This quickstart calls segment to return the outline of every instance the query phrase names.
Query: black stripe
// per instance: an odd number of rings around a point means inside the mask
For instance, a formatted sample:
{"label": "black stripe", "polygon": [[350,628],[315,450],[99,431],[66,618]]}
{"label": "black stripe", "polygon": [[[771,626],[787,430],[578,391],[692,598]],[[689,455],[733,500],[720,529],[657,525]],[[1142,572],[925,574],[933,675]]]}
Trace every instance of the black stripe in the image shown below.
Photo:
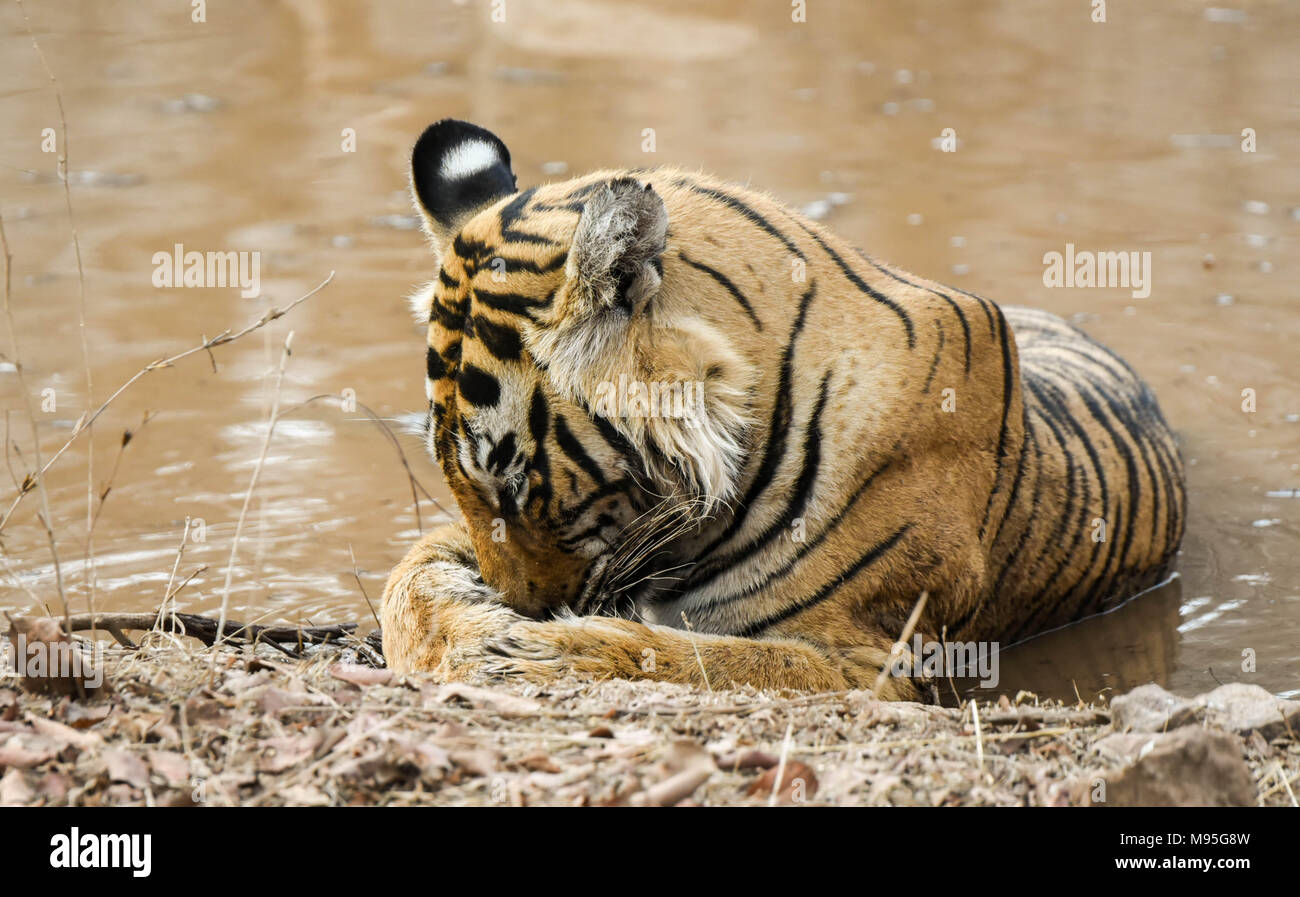
{"label": "black stripe", "polygon": [[783,233],[771,224],[766,218],[737,198],[720,190],[702,186],[685,177],[679,177],[674,182],[679,186],[686,187],[694,192],[714,199],[730,207],[766,233],[780,241],[791,254],[801,259],[805,258],[803,252]]}
{"label": "black stripe", "polygon": [[[1131,449],[1107,418],[1102,405],[1091,392],[1091,388],[1080,385],[1079,394],[1091,414],[1106,431],[1123,458],[1127,474],[1128,498],[1127,523],[1116,524],[1124,526],[1124,542],[1115,573],[1122,569],[1127,570],[1129,556],[1136,528],[1133,524],[1140,508],[1141,494],[1141,485],[1135,457]],[[1097,600],[1104,600],[1105,595],[1096,595]],[[1119,421],[1122,428],[1123,422]]]}
{"label": "black stripe", "polygon": [[934,322],[938,331],[938,342],[922,392],[928,394],[938,367],[946,341],[946,336],[941,321],[936,319]]}
{"label": "black stripe", "polygon": [[561,528],[570,526],[595,504],[599,501],[623,493],[633,485],[632,481],[625,476],[607,483],[588,493],[584,499],[575,507],[568,509],[564,509],[557,522],[557,527]]}
{"label": "black stripe", "polygon": [[463,330],[465,315],[465,311],[463,307],[448,306],[436,300],[431,305],[430,320],[445,330],[455,332]]}
{"label": "black stripe", "polygon": [[534,187],[524,191],[503,206],[499,214],[501,238],[504,243],[521,243],[557,247],[561,244],[545,236],[518,230],[515,226],[527,217],[528,211],[526,207],[538,188]]}
{"label": "black stripe", "polygon": [[598,432],[609,447],[625,461],[629,470],[636,471],[644,468],[643,460],[632,444],[605,416],[593,413],[591,409],[584,406],[584,410],[597,428]]}
{"label": "black stripe", "polygon": [[964,365],[965,373],[969,376],[971,365],[971,336],[969,323],[963,310],[950,296],[940,290],[935,289],[910,280],[902,276],[887,266],[881,263],[860,249],[856,249],[857,254],[879,271],[897,281],[904,284],[930,293],[946,302],[959,319],[964,335]]}
{"label": "black stripe", "polygon": [[730,279],[719,271],[705,264],[691,260],[683,250],[679,255],[680,259],[689,266],[707,274],[731,294],[742,307],[754,324],[757,330],[761,331],[763,326],[749,301]]}
{"label": "black stripe", "polygon": [[[1080,378],[1094,388],[1097,396],[1105,403],[1111,414],[1138,449],[1152,490],[1151,501],[1152,505],[1150,543],[1153,547],[1156,543],[1159,515],[1157,496],[1161,483],[1155,472],[1148,449],[1148,435],[1146,430],[1139,425],[1138,416],[1142,413],[1134,407],[1132,402],[1120,403],[1110,390],[1099,388],[1093,381],[1095,372],[1080,365],[1068,365],[1078,370]],[[1136,523],[1141,507],[1135,505],[1131,510],[1131,522]]]}
{"label": "black stripe", "polygon": [[447,371],[446,365],[440,353],[434,347],[429,346],[427,350],[426,365],[426,373],[429,380],[435,381],[440,380],[446,375]]}
{"label": "black stripe", "polygon": [[960,288],[953,287],[952,289],[977,301],[986,315],[989,328],[990,338],[996,337],[996,329],[993,314],[990,307],[994,304],[980,296]]}
{"label": "black stripe", "polygon": [[549,426],[549,414],[547,401],[541,387],[535,387],[530,401],[529,414],[529,434],[534,446],[534,453],[529,465],[530,472],[535,471],[540,474],[540,484],[530,488],[527,504],[531,506],[534,502],[538,503],[540,512],[544,512],[553,494],[551,483],[551,474],[548,455],[545,445],[545,441]]}
{"label": "black stripe", "polygon": [[835,579],[827,583],[811,596],[796,602],[779,612],[766,618],[746,625],[736,635],[744,637],[753,637],[778,624],[821,603],[832,596],[838,589],[896,545],[911,528],[913,524],[907,523],[885,540],[872,547]]}
{"label": "black stripe", "polygon": [[500,398],[500,384],[493,375],[472,364],[464,364],[458,374],[456,381],[460,396],[471,404],[480,407],[494,407]]}
{"label": "black stripe", "polygon": [[[1099,483],[1103,514],[1109,514],[1108,501],[1108,488],[1104,473],[1090,440],[1060,395],[1051,395],[1055,388],[1037,371],[1026,371],[1025,384],[1034,397],[1043,417],[1060,439],[1060,431],[1057,425],[1064,424],[1080,441],[1094,467],[1094,473]],[[1054,587],[1055,603],[1045,601],[1010,637],[1011,641],[1036,633],[1044,619],[1060,611],[1068,604],[1067,600],[1089,580],[1089,574],[1099,557],[1099,544],[1094,542],[1088,560],[1074,581],[1065,587]],[[1075,553],[1089,526],[1088,521],[1079,519],[1080,512],[1086,513],[1092,502],[1092,492],[1087,474],[1082,465],[1078,464],[1083,494],[1078,509],[1071,517],[1077,524],[1074,529],[1074,539],[1042,582],[1055,585],[1061,573],[1075,558]],[[1067,449],[1066,453],[1072,472],[1076,464],[1073,453]],[[1058,531],[1063,535],[1066,517]],[[1104,574],[1105,562],[1098,576]]]}
{"label": "black stripe", "polygon": [[[1087,430],[1068,408],[1065,390],[1051,381],[1050,377],[1062,377],[1065,385],[1073,394],[1078,395],[1078,384],[1049,367],[1042,367],[1039,372],[1044,389],[1052,393],[1057,404],[1062,410],[1066,420],[1085,446],[1102,486],[1102,519],[1106,521],[1107,535],[1105,543],[1093,542],[1093,551],[1084,575],[1079,578],[1071,589],[1069,595],[1081,594],[1078,602],[1066,605],[1069,609],[1064,616],[1072,619],[1078,607],[1087,605],[1100,592],[1105,590],[1114,579],[1115,571],[1111,568],[1120,544],[1114,536],[1123,526],[1121,500],[1116,496],[1113,514],[1110,503],[1111,493],[1100,457],[1096,451]],[[1092,579],[1091,587],[1083,591],[1088,582],[1087,574],[1100,559],[1101,565]],[[1084,521],[1081,533],[1091,527],[1091,521]]]}
{"label": "black stripe", "polygon": [[913,322],[910,316],[898,303],[876,290],[864,281],[857,273],[853,271],[841,256],[823,240],[817,233],[802,222],[791,216],[795,223],[805,231],[833,261],[845,277],[861,291],[874,301],[887,307],[901,320],[905,330],[909,349],[914,349],[916,342]]}
{"label": "black stripe", "polygon": [[816,537],[804,543],[789,561],[781,569],[761,580],[753,582],[737,593],[710,602],[709,607],[713,609],[750,597],[772,584],[788,577],[795,571],[797,563],[806,555],[817,548],[847,517],[861,497],[865,495],[876,479],[889,469],[897,455],[900,445],[896,443],[882,463],[860,483],[854,492]]}
{"label": "black stripe", "polygon": [[791,386],[794,365],[793,361],[797,340],[804,327],[808,311],[816,294],[816,282],[812,281],[803,295],[783,355],[779,373],[779,379],[762,460],[744,496],[738,504],[727,527],[696,556],[697,561],[704,559],[733,536],[743,525],[752,505],[759,495],[769,484],[784,458],[791,415]]}
{"label": "black stripe", "polygon": [[991,545],[996,546],[1002,535],[1006,522],[1014,513],[1022,481],[1025,474],[1026,460],[1029,454],[1029,437],[1028,428],[1029,416],[1022,402],[1022,434],[1021,447],[1006,509],[995,531]]}
{"label": "black stripe", "polygon": [[1013,377],[1011,352],[1007,325],[1001,311],[994,306],[1000,326],[1000,331],[994,335],[1000,336],[1000,346],[1003,369],[1003,389],[1001,423],[998,442],[995,481],[987,502],[979,534],[980,540],[984,538],[995,498],[1000,491],[1003,467],[1006,457],[1007,427],[1013,392]]}
{"label": "black stripe", "polygon": [[734,551],[710,561],[693,572],[690,580],[692,588],[699,588],[739,565],[755,558],[758,552],[790,527],[803,512],[811,495],[819,471],[821,458],[821,437],[820,420],[829,396],[829,383],[831,375],[829,371],[822,378],[819,397],[806,425],[802,467],[784,511],[757,537]]}
{"label": "black stripe", "polygon": [[497,444],[490,451],[485,462],[484,468],[487,472],[500,476],[511,463],[515,460],[517,443],[515,434],[508,431]]}
{"label": "black stripe", "polygon": [[556,441],[561,450],[585,472],[598,486],[606,484],[606,478],[603,471],[572,432],[563,416],[558,414],[555,417],[555,435]]}
{"label": "black stripe", "polygon": [[[1027,442],[1032,443],[1036,462],[1033,486],[1029,504],[1029,513],[1027,519],[1021,522],[1019,536],[1014,547],[1004,558],[1001,571],[997,578],[993,592],[994,595],[1001,595],[1004,583],[1007,576],[1015,566],[1030,536],[1034,533],[1039,511],[1043,473],[1043,452],[1030,416],[1026,413],[1026,422]],[[1034,567],[1025,567],[1018,578],[1022,581],[1030,580]],[[1022,457],[1027,453],[1022,450]]]}
{"label": "black stripe", "polygon": [[503,361],[516,361],[520,359],[522,350],[522,342],[520,334],[512,327],[494,322],[482,315],[476,315],[473,319],[473,334],[494,357]]}
{"label": "black stripe", "polygon": [[475,300],[490,308],[535,320],[532,312],[536,309],[548,308],[551,303],[551,297],[540,299],[518,293],[484,291],[476,290],[473,295]]}
{"label": "black stripe", "polygon": [[452,243],[452,250],[455,255],[461,258],[462,262],[466,263],[466,267],[471,270],[476,267],[480,260],[491,255],[493,248],[484,242],[466,237],[462,234],[457,234]]}

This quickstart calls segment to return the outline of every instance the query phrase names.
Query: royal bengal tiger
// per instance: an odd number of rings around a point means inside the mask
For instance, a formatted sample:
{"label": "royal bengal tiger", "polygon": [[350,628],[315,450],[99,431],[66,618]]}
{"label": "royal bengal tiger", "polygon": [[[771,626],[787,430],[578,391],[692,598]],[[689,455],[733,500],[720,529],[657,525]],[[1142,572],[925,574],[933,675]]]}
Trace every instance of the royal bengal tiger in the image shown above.
{"label": "royal bengal tiger", "polygon": [[[904,273],[849,248],[841,239],[765,194],[671,167],[601,172],[519,191],[504,142],[476,125],[447,119],[428,127],[413,148],[410,186],[438,264],[436,278],[413,299],[427,333],[427,441],[465,518],[424,536],[390,575],[382,604],[383,649],[393,671],[432,671],[448,681],[513,675],[541,683],[571,673],[705,685],[822,690],[877,687],[882,698],[916,698],[916,680],[880,674],[915,607],[922,607],[914,630],[928,640],[1010,643],[1112,607],[1166,577],[1184,529],[1184,473],[1177,446],[1150,390],[1124,361],[1066,322],[1044,311],[1008,307]],[[646,405],[644,392],[656,383],[695,386],[690,411]],[[608,404],[612,384],[627,384],[639,401]]]}

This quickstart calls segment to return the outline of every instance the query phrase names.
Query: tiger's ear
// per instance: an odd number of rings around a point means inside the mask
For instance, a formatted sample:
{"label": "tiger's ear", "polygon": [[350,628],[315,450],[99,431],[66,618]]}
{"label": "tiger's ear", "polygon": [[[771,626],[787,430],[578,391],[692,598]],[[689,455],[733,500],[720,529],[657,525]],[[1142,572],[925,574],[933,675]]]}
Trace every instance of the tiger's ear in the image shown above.
{"label": "tiger's ear", "polygon": [[618,309],[629,315],[637,314],[658,290],[662,280],[661,256],[665,248],[668,223],[667,211],[662,199],[651,186],[629,178],[617,178],[601,186],[587,199],[575,232],[566,272],[582,311],[592,314]]}
{"label": "tiger's ear", "polygon": [[417,141],[412,152],[410,181],[414,203],[423,220],[425,230],[440,255],[447,242],[474,213],[503,197],[516,192],[516,178],[510,167],[510,154],[504,143],[494,134],[473,124],[452,119],[444,119],[428,127]]}

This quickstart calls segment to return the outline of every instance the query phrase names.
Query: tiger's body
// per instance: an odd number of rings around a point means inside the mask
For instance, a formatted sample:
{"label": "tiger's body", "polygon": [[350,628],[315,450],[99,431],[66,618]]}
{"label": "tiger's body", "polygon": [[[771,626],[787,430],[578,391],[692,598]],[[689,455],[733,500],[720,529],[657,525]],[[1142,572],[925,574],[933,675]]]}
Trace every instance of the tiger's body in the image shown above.
{"label": "tiger's body", "polygon": [[[513,674],[541,681],[571,672],[700,684],[813,689],[877,687],[885,698],[915,698],[916,682],[880,674],[922,593],[928,595],[914,630],[927,640],[1011,642],[1113,606],[1166,577],[1184,527],[1183,469],[1174,440],[1149,390],[1123,361],[1059,318],[1032,309],[1010,308],[888,268],[763,194],[677,170],[606,171],[517,193],[504,144],[488,132],[459,122],[439,122],[415,146],[413,191],[440,260],[438,278],[418,298],[428,329],[429,443],[466,518],[424,538],[391,575],[383,607],[384,653],[395,670],[433,670],[450,679]],[[692,415],[648,414],[643,404],[603,414],[600,400],[615,383],[698,385]]]}

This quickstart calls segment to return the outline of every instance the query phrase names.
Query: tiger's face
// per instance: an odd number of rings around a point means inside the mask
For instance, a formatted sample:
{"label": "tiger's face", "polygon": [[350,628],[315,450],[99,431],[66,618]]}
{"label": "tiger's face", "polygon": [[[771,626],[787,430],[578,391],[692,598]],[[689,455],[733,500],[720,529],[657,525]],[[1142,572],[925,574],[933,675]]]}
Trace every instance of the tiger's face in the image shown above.
{"label": "tiger's face", "polygon": [[[694,370],[695,359],[718,355],[695,350],[708,329],[652,306],[661,292],[668,217],[663,200],[649,184],[622,177],[516,191],[507,149],[493,134],[462,122],[442,121],[427,129],[412,153],[412,193],[439,262],[437,277],[415,296],[417,312],[428,324],[426,440],[466,518],[483,578],[520,612],[536,615],[563,605],[588,613],[612,600],[630,599],[630,586],[659,560],[686,519],[728,495],[740,462],[740,415],[731,378],[743,375],[742,369]],[[703,400],[691,420],[628,417],[596,407],[611,385],[652,371],[655,377],[699,378]]]}

